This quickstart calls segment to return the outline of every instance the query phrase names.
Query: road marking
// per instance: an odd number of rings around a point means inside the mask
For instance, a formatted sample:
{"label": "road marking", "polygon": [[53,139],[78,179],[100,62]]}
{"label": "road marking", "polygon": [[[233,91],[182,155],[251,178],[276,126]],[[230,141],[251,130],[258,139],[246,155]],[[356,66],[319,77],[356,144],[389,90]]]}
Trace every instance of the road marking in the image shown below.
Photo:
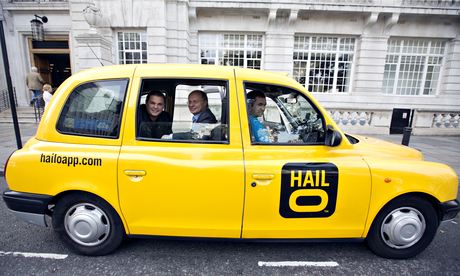
{"label": "road marking", "polygon": [[336,262],[332,261],[326,262],[318,262],[298,261],[292,261],[272,262],[267,262],[259,261],[257,266],[277,267],[296,266],[294,267],[303,266],[326,267],[335,267],[340,265]]}
{"label": "road marking", "polygon": [[52,259],[58,259],[58,260],[67,258],[68,256],[67,254],[63,254],[45,253],[40,253],[20,252],[10,252],[0,251],[0,256],[6,256],[11,255],[16,257],[19,256],[28,258],[31,257],[39,258]]}
{"label": "road marking", "polygon": [[454,224],[458,224],[456,221],[452,220],[451,222]]}

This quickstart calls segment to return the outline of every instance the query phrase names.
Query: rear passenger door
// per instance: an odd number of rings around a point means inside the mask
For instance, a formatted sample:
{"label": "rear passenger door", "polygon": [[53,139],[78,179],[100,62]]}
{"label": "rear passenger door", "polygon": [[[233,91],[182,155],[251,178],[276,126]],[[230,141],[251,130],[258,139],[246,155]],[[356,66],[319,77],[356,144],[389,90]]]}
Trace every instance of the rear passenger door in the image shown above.
{"label": "rear passenger door", "polygon": [[[176,67],[165,67],[160,70],[151,70],[139,68],[136,73],[129,105],[124,138],[119,160],[118,174],[120,203],[124,217],[127,221],[130,234],[201,237],[217,237],[240,238],[244,189],[244,176],[243,159],[233,73],[230,68],[217,71],[211,67],[199,71],[183,69]],[[141,136],[138,130],[140,105],[144,104],[146,94],[154,90],[163,93],[166,99],[165,110],[171,115],[173,135],[164,139]],[[187,106],[187,96],[193,90],[201,90],[206,93],[210,110],[219,121],[215,124],[202,124],[199,129],[193,129],[193,135],[184,135],[192,131],[192,116]]]}

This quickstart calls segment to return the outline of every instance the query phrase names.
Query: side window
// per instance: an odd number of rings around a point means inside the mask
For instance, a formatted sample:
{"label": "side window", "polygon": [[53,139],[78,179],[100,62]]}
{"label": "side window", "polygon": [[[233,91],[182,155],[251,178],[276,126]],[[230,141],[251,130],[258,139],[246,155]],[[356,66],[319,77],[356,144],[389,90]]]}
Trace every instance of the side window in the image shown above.
{"label": "side window", "polygon": [[123,102],[124,101],[128,80],[104,80],[86,83],[79,86],[74,89],[68,98],[61,112],[57,125],[57,130],[62,133],[67,134],[74,135],[91,136],[105,138],[118,138],[119,132]]}
{"label": "side window", "polygon": [[138,106],[137,119],[137,138],[141,140],[164,141],[172,141],[210,143],[217,143],[228,142],[228,95],[227,82],[218,80],[156,79],[144,79],[141,88]]}
{"label": "side window", "polygon": [[324,119],[314,105],[312,105],[305,95],[293,89],[272,85],[249,83],[245,83],[247,111],[252,144],[324,144],[325,138],[325,126]]}

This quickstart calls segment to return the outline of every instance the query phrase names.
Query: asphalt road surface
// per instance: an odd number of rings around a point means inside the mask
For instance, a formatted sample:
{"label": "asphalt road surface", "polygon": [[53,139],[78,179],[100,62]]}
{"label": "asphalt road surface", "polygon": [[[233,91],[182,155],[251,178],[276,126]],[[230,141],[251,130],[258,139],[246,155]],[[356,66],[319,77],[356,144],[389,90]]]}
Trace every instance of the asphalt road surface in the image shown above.
{"label": "asphalt road surface", "polygon": [[[0,275],[173,275],[322,275],[326,274],[381,275],[460,275],[460,234],[459,217],[451,221],[442,223],[433,242],[423,253],[412,259],[406,260],[391,260],[380,258],[369,251],[363,243],[259,243],[188,240],[142,239],[130,239],[124,242],[120,248],[111,255],[99,257],[87,257],[74,254],[63,245],[51,228],[36,226],[21,221],[8,211],[3,201],[0,199]],[[270,264],[280,265],[279,261],[302,266],[265,266]],[[7,187],[3,178],[1,178],[0,190],[3,192]]]}

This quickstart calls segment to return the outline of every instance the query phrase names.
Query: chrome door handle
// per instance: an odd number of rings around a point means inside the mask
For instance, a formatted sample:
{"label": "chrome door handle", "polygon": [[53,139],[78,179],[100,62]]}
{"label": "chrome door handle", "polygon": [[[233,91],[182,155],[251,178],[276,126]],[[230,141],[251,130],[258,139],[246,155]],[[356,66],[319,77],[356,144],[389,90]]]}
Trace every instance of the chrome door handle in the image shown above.
{"label": "chrome door handle", "polygon": [[257,174],[257,173],[252,175],[253,179],[258,180],[270,180],[274,179],[275,175],[273,174],[262,174],[264,173]]}
{"label": "chrome door handle", "polygon": [[146,171],[142,170],[124,170],[124,172],[127,176],[134,177],[141,177],[146,175]]}

